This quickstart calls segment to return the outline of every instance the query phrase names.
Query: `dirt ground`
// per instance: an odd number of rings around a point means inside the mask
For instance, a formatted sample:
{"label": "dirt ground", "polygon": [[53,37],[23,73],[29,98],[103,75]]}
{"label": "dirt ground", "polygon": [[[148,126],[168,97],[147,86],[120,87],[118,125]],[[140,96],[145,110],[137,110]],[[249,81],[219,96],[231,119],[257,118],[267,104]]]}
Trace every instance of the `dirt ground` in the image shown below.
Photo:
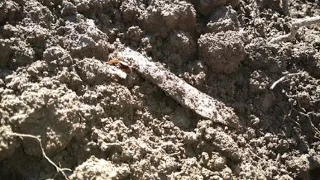
{"label": "dirt ground", "polygon": [[[39,143],[33,138],[12,136],[12,132],[39,136],[45,154],[60,168],[67,168],[72,171],[64,171],[68,179],[201,179],[220,180],[243,179],[320,180],[320,24],[299,28],[296,38],[288,42],[269,43],[271,39],[290,32],[291,23],[294,19],[320,15],[319,1],[305,0],[289,1],[289,15],[285,15],[280,0],[1,0],[0,8],[0,179],[65,179],[43,155]],[[201,117],[171,98],[155,84],[150,82],[134,70],[125,80],[109,73],[110,66],[104,62],[117,57],[121,47],[129,47],[143,54],[164,67],[194,87],[230,107],[239,118],[240,127],[232,128]],[[281,78],[274,88],[269,88]]]}

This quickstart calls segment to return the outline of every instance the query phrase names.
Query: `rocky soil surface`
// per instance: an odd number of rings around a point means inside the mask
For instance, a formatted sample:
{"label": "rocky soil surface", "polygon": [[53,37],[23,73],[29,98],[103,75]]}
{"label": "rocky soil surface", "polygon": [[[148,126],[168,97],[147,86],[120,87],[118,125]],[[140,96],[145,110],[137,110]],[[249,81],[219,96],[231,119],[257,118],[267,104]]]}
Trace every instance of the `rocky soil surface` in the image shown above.
{"label": "rocky soil surface", "polygon": [[[289,15],[284,10],[280,0],[1,0],[0,5],[0,179],[94,179],[201,179],[220,180],[243,179],[316,180],[320,178],[320,25],[316,24],[299,28],[296,38],[288,42],[270,43],[271,39],[290,32],[292,20],[320,15],[319,1],[305,0],[289,1]],[[167,69],[194,87],[228,106],[239,117],[240,127],[230,127],[202,117],[175,101],[155,84],[146,79],[134,70],[124,79],[111,72],[116,66],[106,65],[106,61],[116,58],[121,59],[121,48],[129,48],[139,52]],[[39,142],[31,138],[13,136],[13,133],[27,134],[39,137],[45,154],[59,167],[71,169],[64,176],[43,156]]]}

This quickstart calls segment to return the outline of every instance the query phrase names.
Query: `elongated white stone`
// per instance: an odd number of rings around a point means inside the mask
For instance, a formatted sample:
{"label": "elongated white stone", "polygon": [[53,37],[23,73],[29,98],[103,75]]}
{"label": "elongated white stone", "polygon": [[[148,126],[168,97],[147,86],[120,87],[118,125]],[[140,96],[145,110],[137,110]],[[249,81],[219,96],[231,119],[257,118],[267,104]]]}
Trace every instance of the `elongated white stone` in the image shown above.
{"label": "elongated white stone", "polygon": [[129,48],[126,48],[121,54],[124,61],[131,65],[133,69],[137,71],[142,77],[156,85],[162,89],[165,93],[176,101],[183,106],[192,110],[202,117],[205,118],[210,119],[215,122],[221,123],[228,126],[238,128],[239,126],[238,117],[234,113],[232,108],[225,106],[225,104],[219,101],[214,99],[206,94],[201,92],[197,89],[192,86],[163,67],[160,66],[155,63],[150,61],[144,56],[140,53]]}

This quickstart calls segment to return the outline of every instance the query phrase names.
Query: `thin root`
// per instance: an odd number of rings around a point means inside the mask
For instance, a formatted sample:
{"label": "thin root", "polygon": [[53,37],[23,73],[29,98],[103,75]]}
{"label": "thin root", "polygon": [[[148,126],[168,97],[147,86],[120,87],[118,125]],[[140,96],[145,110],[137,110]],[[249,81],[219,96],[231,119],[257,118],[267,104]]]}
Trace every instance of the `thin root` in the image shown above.
{"label": "thin root", "polygon": [[282,35],[274,38],[269,41],[269,43],[278,43],[284,41],[289,41],[295,38],[296,35],[299,28],[303,26],[306,26],[318,23],[320,23],[320,16],[315,16],[317,17],[309,17],[301,19],[299,19],[292,23],[291,29],[289,34]]}
{"label": "thin root", "polygon": [[43,157],[52,165],[56,168],[57,172],[59,172],[63,175],[65,179],[69,180],[69,179],[65,173],[64,171],[72,171],[71,169],[65,168],[61,168],[56,165],[46,154],[42,146],[41,140],[40,137],[35,136],[33,135],[27,134],[23,134],[11,132],[7,132],[6,134],[10,136],[14,136],[24,138],[24,137],[27,138],[31,138],[37,140],[39,143]]}
{"label": "thin root", "polygon": [[291,73],[287,74],[276,81],[272,84],[270,88],[271,90],[274,89],[277,84],[284,80],[288,77],[299,75],[303,74],[301,72],[299,73]]}

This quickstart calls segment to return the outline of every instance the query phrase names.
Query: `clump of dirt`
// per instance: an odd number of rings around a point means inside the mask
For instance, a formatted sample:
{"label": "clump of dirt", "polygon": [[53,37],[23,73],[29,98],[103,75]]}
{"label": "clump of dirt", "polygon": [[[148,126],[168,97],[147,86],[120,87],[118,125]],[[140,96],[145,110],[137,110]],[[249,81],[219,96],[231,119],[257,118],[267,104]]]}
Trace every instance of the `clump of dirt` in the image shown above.
{"label": "clump of dirt", "polygon": [[244,60],[246,53],[244,47],[244,43],[241,36],[238,32],[230,31],[219,33],[213,34],[215,33],[208,33],[200,36],[198,41],[199,47],[199,60],[204,62],[209,68],[215,72],[220,73],[226,73],[228,74],[236,72],[240,63]]}
{"label": "clump of dirt", "polygon": [[104,160],[105,159],[97,159],[96,157],[92,156],[92,157],[82,164],[77,167],[74,172],[70,177],[71,180],[74,179],[74,180],[81,179],[89,179],[93,178],[98,179],[123,179],[129,176],[130,170],[128,166],[120,167],[116,167],[112,162]]}
{"label": "clump of dirt", "polygon": [[[269,43],[272,38],[289,33],[292,19],[320,15],[320,11],[316,2],[300,0],[289,2],[289,16],[284,11],[280,0],[267,1],[237,0],[159,0],[155,1],[137,0],[78,1],[56,0],[7,0],[0,3],[0,179],[65,179],[43,156],[39,143],[32,138],[12,136],[11,132],[39,136],[42,148],[51,160],[62,168],[70,168],[64,173],[71,179],[283,179],[318,179],[320,164],[320,67],[319,24],[300,28],[292,41],[273,44]],[[126,76],[119,76],[120,68],[104,63],[110,59],[121,60],[121,50],[125,47],[131,47],[167,69],[199,90],[222,102],[239,117],[240,127],[232,128],[201,117],[191,110],[185,108],[134,70]]]}

